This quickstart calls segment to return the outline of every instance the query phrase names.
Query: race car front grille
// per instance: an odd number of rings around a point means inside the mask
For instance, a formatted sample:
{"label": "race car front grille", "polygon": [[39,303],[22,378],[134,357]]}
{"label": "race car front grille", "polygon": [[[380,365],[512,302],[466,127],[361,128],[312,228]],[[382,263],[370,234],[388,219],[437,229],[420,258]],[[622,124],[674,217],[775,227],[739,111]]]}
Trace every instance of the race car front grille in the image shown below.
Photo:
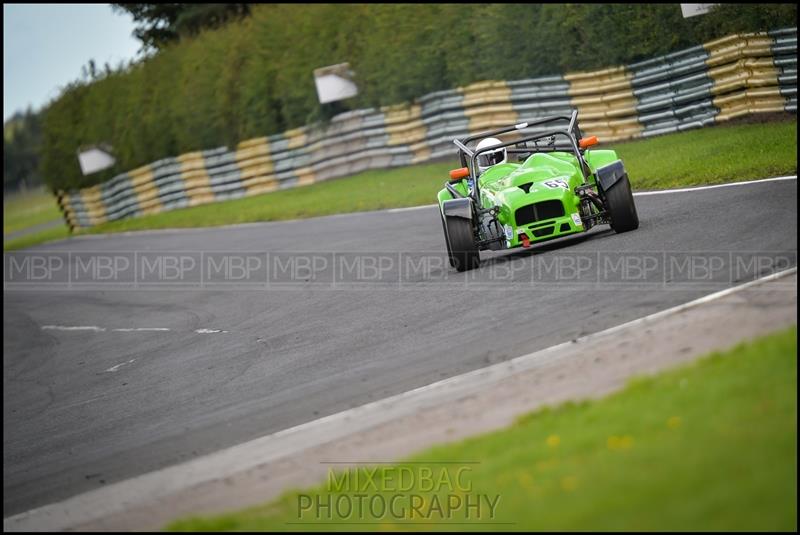
{"label": "race car front grille", "polygon": [[565,216],[563,204],[558,200],[549,200],[525,206],[516,210],[515,219],[518,226],[527,225],[535,222]]}
{"label": "race car front grille", "polygon": [[549,235],[553,233],[554,231],[554,226],[548,226],[550,227],[545,227],[533,230],[532,232],[535,237],[540,237]]}

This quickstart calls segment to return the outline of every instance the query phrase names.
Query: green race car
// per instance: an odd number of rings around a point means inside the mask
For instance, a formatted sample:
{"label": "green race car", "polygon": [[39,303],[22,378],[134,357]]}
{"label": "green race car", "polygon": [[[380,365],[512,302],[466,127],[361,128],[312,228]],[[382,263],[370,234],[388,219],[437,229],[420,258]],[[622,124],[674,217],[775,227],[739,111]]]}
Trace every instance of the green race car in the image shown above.
{"label": "green race car", "polygon": [[[638,229],[639,221],[628,177],[622,162],[614,150],[593,150],[589,148],[597,143],[597,137],[582,137],[577,122],[577,110],[569,116],[556,116],[519,124],[455,140],[462,167],[450,172],[450,179],[437,194],[450,264],[460,272],[478,267],[480,260],[479,251],[527,247],[536,242],[588,231],[594,225],[607,223],[618,233]],[[558,122],[568,122],[567,128],[548,130],[508,141],[502,141],[493,137]],[[509,162],[509,156],[516,156],[518,163]],[[474,141],[478,146],[469,148]]]}

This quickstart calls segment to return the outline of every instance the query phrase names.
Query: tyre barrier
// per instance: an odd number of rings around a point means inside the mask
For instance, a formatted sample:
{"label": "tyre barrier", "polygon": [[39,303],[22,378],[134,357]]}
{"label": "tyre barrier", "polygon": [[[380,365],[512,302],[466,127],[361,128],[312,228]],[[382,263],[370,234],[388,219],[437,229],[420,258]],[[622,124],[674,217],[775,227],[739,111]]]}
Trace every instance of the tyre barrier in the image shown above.
{"label": "tyre barrier", "polygon": [[[327,126],[313,125],[240,142],[234,149],[222,147],[165,158],[121,174],[104,183],[79,190],[57,192],[58,204],[70,229],[95,226],[100,223],[306,185],[367,170],[410,165],[454,154],[453,138],[548,115],[567,114],[578,108],[581,128],[604,141],[619,141],[698,128],[751,114],[797,111],[797,29],[790,28],[775,31],[732,35],[708,43],[629,65],[594,71],[513,81],[483,81],[459,88],[431,93],[405,104],[352,111],[335,116]],[[524,135],[536,132],[536,127],[523,130]]]}

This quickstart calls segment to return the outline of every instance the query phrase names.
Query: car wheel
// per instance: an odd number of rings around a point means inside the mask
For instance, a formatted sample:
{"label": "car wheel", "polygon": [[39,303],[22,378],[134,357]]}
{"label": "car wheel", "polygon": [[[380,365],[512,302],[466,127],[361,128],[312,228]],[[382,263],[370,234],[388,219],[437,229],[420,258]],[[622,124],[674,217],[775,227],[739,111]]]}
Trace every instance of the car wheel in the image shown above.
{"label": "car wheel", "polygon": [[639,221],[629,180],[626,173],[621,179],[611,186],[609,190],[604,192],[607,208],[609,215],[611,228],[620,233],[637,229],[639,225]]}
{"label": "car wheel", "polygon": [[451,267],[455,267],[456,265],[451,249],[447,228],[444,216],[442,215],[440,210],[440,219],[441,217],[443,231],[446,244],[448,259]]}
{"label": "car wheel", "polygon": [[454,267],[460,272],[476,268],[479,264],[480,260],[479,253],[474,237],[471,221],[467,219],[458,217],[449,217],[446,222],[446,228],[449,239],[449,245],[451,249],[451,258],[455,263]]}

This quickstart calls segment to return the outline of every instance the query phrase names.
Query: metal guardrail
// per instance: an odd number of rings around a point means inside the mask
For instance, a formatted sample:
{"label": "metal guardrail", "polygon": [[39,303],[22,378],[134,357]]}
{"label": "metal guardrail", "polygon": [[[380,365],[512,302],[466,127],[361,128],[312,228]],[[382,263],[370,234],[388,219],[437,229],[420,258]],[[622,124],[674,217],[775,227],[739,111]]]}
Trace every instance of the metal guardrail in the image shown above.
{"label": "metal guardrail", "polygon": [[[99,186],[58,194],[59,205],[70,228],[87,227],[98,223],[246,196],[323,181],[369,169],[409,165],[452,154],[452,139],[524,120],[567,114],[577,107],[582,128],[604,141],[617,141],[697,128],[753,113],[782,111],[797,112],[797,28],[789,28],[777,31],[734,35],[634,64],[597,71],[506,82],[482,82],[456,89],[434,92],[405,105],[351,111],[334,117],[326,127],[305,127],[241,142],[233,149],[222,147],[169,157],[119,175]],[[522,134],[535,133],[537,128],[522,130]]]}

